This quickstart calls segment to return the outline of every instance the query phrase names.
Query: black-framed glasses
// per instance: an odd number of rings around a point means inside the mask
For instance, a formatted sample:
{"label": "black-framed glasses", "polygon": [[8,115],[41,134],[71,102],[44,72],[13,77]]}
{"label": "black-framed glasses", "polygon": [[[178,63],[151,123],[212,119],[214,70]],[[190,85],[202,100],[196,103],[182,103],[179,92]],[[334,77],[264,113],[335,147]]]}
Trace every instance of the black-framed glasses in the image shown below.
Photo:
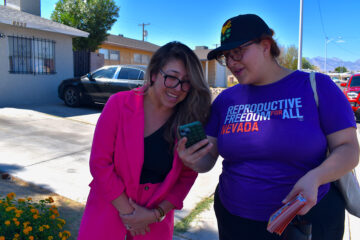
{"label": "black-framed glasses", "polygon": [[244,48],[248,46],[256,42],[254,41],[250,41],[234,49],[232,49],[229,51],[221,52],[216,58],[216,59],[221,65],[226,66],[230,58],[234,61],[239,61],[242,59],[246,49]]}
{"label": "black-framed glasses", "polygon": [[160,72],[164,78],[164,83],[165,87],[170,88],[176,88],[180,83],[181,87],[181,90],[185,92],[187,92],[190,90],[191,86],[191,85],[190,81],[186,80],[181,80],[175,76],[169,75],[165,73],[161,70],[160,71]]}

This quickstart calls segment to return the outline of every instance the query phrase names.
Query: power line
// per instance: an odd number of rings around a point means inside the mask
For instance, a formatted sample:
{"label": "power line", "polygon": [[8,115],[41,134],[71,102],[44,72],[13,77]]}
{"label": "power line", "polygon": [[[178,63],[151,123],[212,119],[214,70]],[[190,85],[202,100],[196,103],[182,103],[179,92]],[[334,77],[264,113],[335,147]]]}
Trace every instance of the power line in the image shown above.
{"label": "power line", "polygon": [[356,53],[343,47],[338,44],[335,44],[336,46],[345,51],[348,53],[349,53],[355,56],[359,56],[360,55]]}
{"label": "power line", "polygon": [[318,9],[320,17],[322,29],[323,33],[325,37],[326,39],[327,37],[327,35],[325,31],[323,20],[322,15],[322,13],[319,0],[317,0],[318,5]]}

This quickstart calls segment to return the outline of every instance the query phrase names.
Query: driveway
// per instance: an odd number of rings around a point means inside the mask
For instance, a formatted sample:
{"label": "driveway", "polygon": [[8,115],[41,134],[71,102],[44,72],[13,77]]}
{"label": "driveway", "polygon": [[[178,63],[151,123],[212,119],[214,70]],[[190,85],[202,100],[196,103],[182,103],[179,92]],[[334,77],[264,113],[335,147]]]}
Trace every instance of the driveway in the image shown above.
{"label": "driveway", "polygon": [[89,189],[88,185],[91,180],[88,163],[94,129],[98,118],[101,112],[101,107],[85,108],[69,108],[62,104],[56,105],[46,105],[34,107],[32,109],[10,108],[0,108],[0,156],[0,169],[28,182],[45,187],[52,191],[69,198],[81,202],[85,202]]}

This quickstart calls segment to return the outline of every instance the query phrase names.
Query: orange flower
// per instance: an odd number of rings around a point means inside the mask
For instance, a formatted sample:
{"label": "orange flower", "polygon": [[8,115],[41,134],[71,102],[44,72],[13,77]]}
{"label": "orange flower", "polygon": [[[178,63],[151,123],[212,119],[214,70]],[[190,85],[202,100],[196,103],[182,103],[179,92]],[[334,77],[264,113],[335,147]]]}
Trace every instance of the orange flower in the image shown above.
{"label": "orange flower", "polygon": [[28,235],[31,230],[32,232],[32,227],[28,226],[30,227],[26,227],[23,231],[25,235]]}
{"label": "orange flower", "polygon": [[18,238],[20,236],[17,232],[14,236],[16,238]]}
{"label": "orange flower", "polygon": [[30,210],[32,213],[39,214],[39,211],[36,209],[33,208]]}
{"label": "orange flower", "polygon": [[50,218],[51,219],[55,219],[57,217],[55,215],[51,215]]}
{"label": "orange flower", "polygon": [[66,222],[64,219],[58,218],[57,220],[63,224],[63,226]]}
{"label": "orange flower", "polygon": [[28,221],[23,223],[24,228],[28,228],[26,227],[31,223]]}
{"label": "orange flower", "polygon": [[28,201],[32,201],[32,198],[30,197],[27,198]]}
{"label": "orange flower", "polygon": [[58,210],[56,209],[50,209],[50,211],[52,211],[55,215],[59,215]]}
{"label": "orange flower", "polygon": [[8,220],[7,220],[4,222],[6,226],[8,226],[12,223]]}
{"label": "orange flower", "polygon": [[4,210],[6,210],[6,212],[8,212],[17,208],[13,207],[8,207]]}
{"label": "orange flower", "polygon": [[34,219],[38,219],[40,216],[36,214],[34,215],[33,216]]}
{"label": "orange flower", "polygon": [[48,240],[53,240],[53,236],[48,236]]}
{"label": "orange flower", "polygon": [[19,203],[24,202],[25,202],[25,199],[21,198],[19,198],[18,201]]}
{"label": "orange flower", "polygon": [[66,229],[63,233],[67,235],[67,237],[70,237],[71,235],[72,234],[68,231]]}
{"label": "orange flower", "polygon": [[11,200],[15,197],[16,197],[16,194],[13,192],[7,194],[7,198]]}
{"label": "orange flower", "polygon": [[34,237],[33,236],[29,236],[29,240],[34,240]]}
{"label": "orange flower", "polygon": [[4,236],[0,236],[0,240],[5,240],[5,237]]}
{"label": "orange flower", "polygon": [[15,223],[16,226],[19,226],[20,224],[19,220],[18,222],[17,220]]}

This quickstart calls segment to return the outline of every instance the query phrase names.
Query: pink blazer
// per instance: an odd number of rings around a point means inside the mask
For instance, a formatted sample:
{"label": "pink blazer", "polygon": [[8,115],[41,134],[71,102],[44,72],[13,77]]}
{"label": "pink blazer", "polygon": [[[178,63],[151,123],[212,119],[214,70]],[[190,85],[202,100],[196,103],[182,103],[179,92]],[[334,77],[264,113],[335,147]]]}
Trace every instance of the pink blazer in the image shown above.
{"label": "pink blazer", "polygon": [[[164,200],[171,202],[177,209],[181,209],[185,198],[197,177],[197,173],[184,166],[175,150],[174,155],[173,167],[163,182],[154,186],[148,194],[144,194],[148,188],[141,190],[140,178],[144,157],[144,120],[143,95],[134,91],[119,92],[111,97],[104,108],[96,126],[90,159],[90,170],[94,180],[90,184],[91,188],[80,227],[78,239],[83,240],[101,239],[116,240],[124,240],[126,231],[116,208],[110,203],[125,191],[128,196],[145,207],[152,208]],[[172,240],[174,221],[174,211],[170,211],[162,222],[150,225],[151,232],[144,236],[138,236],[133,239],[153,239]]]}

